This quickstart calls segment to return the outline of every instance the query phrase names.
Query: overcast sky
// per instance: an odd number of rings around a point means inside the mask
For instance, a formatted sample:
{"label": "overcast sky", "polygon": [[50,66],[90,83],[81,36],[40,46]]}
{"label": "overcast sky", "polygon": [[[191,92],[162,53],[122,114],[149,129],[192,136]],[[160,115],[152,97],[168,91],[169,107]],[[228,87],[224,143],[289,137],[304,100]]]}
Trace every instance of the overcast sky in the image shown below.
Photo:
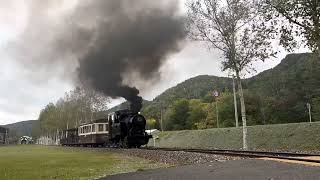
{"label": "overcast sky", "polygon": [[[53,67],[56,71],[46,72],[46,77],[42,78],[43,70],[35,69],[23,63],[19,63],[9,46],[12,41],[16,41],[22,33],[26,30],[26,26],[30,13],[26,5],[26,1],[14,0],[9,1],[1,1],[0,5],[0,82],[1,86],[0,91],[0,125],[38,118],[39,112],[44,106],[50,102],[54,102],[59,98],[63,96],[65,92],[73,88],[71,81],[61,78],[61,74],[68,74],[68,68],[63,68],[59,71]],[[220,67],[220,54],[216,51],[208,51],[204,45],[188,42],[180,52],[169,57],[167,61],[161,68],[161,81],[153,84],[151,89],[146,92],[141,92],[143,98],[150,100],[168,88],[173,86],[191,77],[204,74],[220,76],[227,76],[227,72],[221,72]],[[259,72],[276,66],[287,53],[282,50],[276,59],[271,59],[263,63],[255,63],[254,66]],[[75,0],[59,0],[64,3],[47,10],[50,13],[58,20],[60,15],[64,10],[74,6]],[[31,45],[25,45],[33,52],[38,49]],[[118,100],[111,103],[112,106],[120,101]],[[296,52],[303,52],[307,50],[301,49]],[[183,0],[179,0],[183,8]],[[27,2],[36,2],[36,0],[31,0]]]}

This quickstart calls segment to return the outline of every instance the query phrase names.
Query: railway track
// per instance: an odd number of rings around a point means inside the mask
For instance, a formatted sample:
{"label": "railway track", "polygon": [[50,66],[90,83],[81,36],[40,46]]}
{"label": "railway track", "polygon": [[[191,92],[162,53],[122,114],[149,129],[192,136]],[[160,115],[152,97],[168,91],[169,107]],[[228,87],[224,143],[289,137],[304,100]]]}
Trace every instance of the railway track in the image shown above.
{"label": "railway track", "polygon": [[316,163],[320,164],[320,158],[318,159],[310,159],[310,157],[320,157],[320,154],[314,154],[300,153],[280,152],[257,151],[251,151],[233,150],[213,149],[194,149],[174,148],[152,148],[148,147],[143,149],[152,150],[175,151],[193,152],[197,153],[214,154],[230,156],[246,157],[251,158],[269,158],[287,160],[298,161],[303,162]]}

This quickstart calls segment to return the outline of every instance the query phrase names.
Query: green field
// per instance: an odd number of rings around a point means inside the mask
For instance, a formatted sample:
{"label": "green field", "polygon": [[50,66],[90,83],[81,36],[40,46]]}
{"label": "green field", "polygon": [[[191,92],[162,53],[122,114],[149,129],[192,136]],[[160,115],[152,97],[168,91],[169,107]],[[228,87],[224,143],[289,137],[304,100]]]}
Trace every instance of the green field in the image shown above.
{"label": "green field", "polygon": [[[314,122],[312,123],[298,123],[286,124],[266,125],[252,126],[248,127],[248,144],[250,149],[276,150],[320,150],[320,122]],[[232,149],[240,149],[242,146],[242,127],[237,128],[226,128],[199,130],[169,131],[158,134],[159,138],[156,142],[156,146],[161,147],[173,147],[196,148],[209,148]],[[153,140],[148,143],[151,147],[153,144]]]}
{"label": "green field", "polygon": [[147,160],[128,156],[121,154],[112,153],[99,149],[88,149],[56,147],[24,145],[19,145],[15,146],[0,146],[0,180],[14,180],[55,179],[92,179],[106,175],[129,172],[140,171],[146,169],[158,168],[167,166],[168,165],[154,163]]}

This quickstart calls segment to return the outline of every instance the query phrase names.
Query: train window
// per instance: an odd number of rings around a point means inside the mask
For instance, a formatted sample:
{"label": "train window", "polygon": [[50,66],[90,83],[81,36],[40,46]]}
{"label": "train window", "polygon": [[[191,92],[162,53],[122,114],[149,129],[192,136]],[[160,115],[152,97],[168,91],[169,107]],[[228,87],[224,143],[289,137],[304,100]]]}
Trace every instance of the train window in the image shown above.
{"label": "train window", "polygon": [[108,128],[108,124],[105,124],[105,129],[107,132]]}
{"label": "train window", "polygon": [[103,124],[99,124],[98,129],[98,131],[103,131]]}
{"label": "train window", "polygon": [[93,123],[92,128],[92,132],[93,132],[97,131],[95,129],[95,125]]}

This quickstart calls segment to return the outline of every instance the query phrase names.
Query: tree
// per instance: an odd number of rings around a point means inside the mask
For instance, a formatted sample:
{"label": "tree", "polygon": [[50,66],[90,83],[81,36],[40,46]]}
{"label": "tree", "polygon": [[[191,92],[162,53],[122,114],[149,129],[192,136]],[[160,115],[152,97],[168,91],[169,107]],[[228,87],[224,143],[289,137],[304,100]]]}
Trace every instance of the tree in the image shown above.
{"label": "tree", "polygon": [[189,109],[188,116],[186,124],[186,128],[189,129],[197,129],[197,124],[201,122],[205,122],[206,117],[207,115],[206,108],[206,104],[201,102],[201,100],[197,99],[193,99],[189,101]]}
{"label": "tree", "polygon": [[150,118],[152,119],[147,119],[146,121],[146,125],[147,129],[154,129],[157,121],[155,120],[157,119]]}
{"label": "tree", "polygon": [[171,108],[168,110],[165,116],[166,129],[171,130],[179,130],[186,129],[186,123],[188,118],[189,106],[189,101],[186,99],[177,99],[179,100],[175,101]]}
{"label": "tree", "polygon": [[[101,116],[99,112],[107,110],[107,104],[109,101],[109,99],[101,94],[94,91],[90,89],[77,87],[77,88],[65,94],[65,98],[61,98],[55,103],[50,103],[41,111],[38,119],[39,121],[39,126],[33,129],[33,133],[38,136],[40,135],[53,136],[59,131],[68,128],[75,127],[81,123],[89,122]],[[105,115],[102,116],[105,117]]]}
{"label": "tree", "polygon": [[[233,94],[227,91],[222,93],[221,93],[219,97],[217,98],[216,99],[219,109],[219,127],[235,127],[234,109],[233,98]],[[216,112],[215,107],[210,111]],[[216,106],[216,103],[213,103],[214,106]],[[248,103],[247,101],[246,103]]]}
{"label": "tree", "polygon": [[320,0],[264,0],[264,6],[263,11],[267,19],[273,22],[273,26],[279,24],[278,28],[281,34],[280,44],[284,46],[287,50],[291,50],[298,45],[295,37],[302,37],[306,40],[306,44],[311,50],[317,54],[319,62],[320,60]]}
{"label": "tree", "polygon": [[246,112],[241,81],[241,74],[245,71],[249,71],[253,61],[264,60],[271,56],[276,55],[272,50],[270,39],[272,38],[274,33],[272,29],[267,26],[260,18],[257,7],[252,1],[236,0],[190,0],[187,4],[188,8],[188,28],[191,39],[201,41],[207,42],[210,48],[214,48],[223,52],[224,59],[222,62],[222,70],[230,70],[234,72],[236,76],[238,85],[241,108],[242,121],[243,125],[243,148],[247,150],[247,145]]}
{"label": "tree", "polygon": [[315,121],[320,121],[320,97],[316,97],[312,99],[311,105],[312,115],[312,119]]}

